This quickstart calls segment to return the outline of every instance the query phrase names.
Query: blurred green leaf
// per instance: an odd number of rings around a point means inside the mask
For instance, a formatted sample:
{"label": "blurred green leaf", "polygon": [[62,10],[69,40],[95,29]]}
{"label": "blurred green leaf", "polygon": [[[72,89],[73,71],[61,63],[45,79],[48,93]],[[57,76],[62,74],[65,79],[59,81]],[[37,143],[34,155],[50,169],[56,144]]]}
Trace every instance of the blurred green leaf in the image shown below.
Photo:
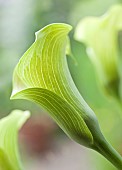
{"label": "blurred green leaf", "polygon": [[18,150],[18,141],[17,137],[18,135],[18,131],[27,119],[29,118],[30,114],[28,111],[22,112],[24,111],[16,110],[9,115],[0,120],[0,170],[21,170],[23,169],[21,164],[19,155]]}

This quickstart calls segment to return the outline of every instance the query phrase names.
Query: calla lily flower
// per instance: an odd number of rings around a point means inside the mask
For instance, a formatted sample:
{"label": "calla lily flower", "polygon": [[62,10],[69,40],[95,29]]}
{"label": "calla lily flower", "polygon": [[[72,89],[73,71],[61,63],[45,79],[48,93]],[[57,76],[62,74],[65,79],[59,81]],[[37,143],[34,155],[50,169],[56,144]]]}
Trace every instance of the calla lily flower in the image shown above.
{"label": "calla lily flower", "polygon": [[103,155],[117,167],[122,170],[122,161],[121,157],[108,143],[103,136],[100,129],[96,116],[91,108],[87,104],[82,97],[78,91],[71,77],[68,67],[66,59],[67,48],[69,44],[68,38],[68,34],[72,27],[66,24],[56,24],[52,24],[45,27],[36,33],[36,40],[32,45],[25,53],[20,60],[16,67],[14,71],[13,80],[13,89],[11,99],[26,99],[34,102],[38,104],[47,111],[50,115],[68,136],[72,139],[80,144],[93,149],[97,151]]}
{"label": "calla lily flower", "polygon": [[100,17],[87,17],[81,20],[78,24],[76,28],[74,36],[76,40],[80,41],[86,44],[87,48],[87,52],[92,62],[95,67],[97,73],[101,84],[101,87],[110,95],[115,97],[120,98],[119,86],[120,86],[119,62],[119,44],[118,37],[119,33],[122,29],[122,5],[116,5],[112,7],[111,7],[109,11],[107,13]]}
{"label": "calla lily flower", "polygon": [[18,140],[17,135],[18,137],[18,131],[22,126],[27,119],[29,118],[30,114],[28,111],[22,112],[24,111],[17,110],[13,110],[11,114],[4,118],[0,120],[0,170],[22,170],[23,168],[21,163],[19,154],[18,149]]}

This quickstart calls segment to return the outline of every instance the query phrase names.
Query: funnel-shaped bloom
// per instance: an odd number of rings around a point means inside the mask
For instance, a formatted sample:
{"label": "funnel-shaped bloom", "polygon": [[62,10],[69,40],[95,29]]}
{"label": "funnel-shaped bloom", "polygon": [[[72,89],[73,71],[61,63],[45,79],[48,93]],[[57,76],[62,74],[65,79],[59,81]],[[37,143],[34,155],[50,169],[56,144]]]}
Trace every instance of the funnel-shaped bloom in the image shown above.
{"label": "funnel-shaped bloom", "polygon": [[118,62],[119,56],[119,46],[118,39],[119,31],[122,30],[122,5],[115,5],[104,15],[101,17],[87,17],[80,21],[77,26],[76,28],[75,35],[75,39],[80,41],[86,44],[88,54],[93,64],[95,65],[98,76],[102,86],[106,91],[109,95],[113,95],[119,98],[119,87],[120,81],[119,68],[118,70],[119,64],[119,60]]}
{"label": "funnel-shaped bloom", "polygon": [[[43,28],[43,29],[36,33],[36,40],[23,56],[20,60],[15,69],[13,79],[13,86],[12,99],[25,99],[30,100],[38,104],[48,111],[50,115],[64,131],[69,137],[73,139],[77,142],[81,144],[94,149],[98,151],[107,157],[107,152],[115,152],[109,148],[100,130],[97,119],[94,113],[87,104],[82,97],[78,91],[73,81],[69,72],[65,55],[67,51],[67,47],[68,39],[67,35],[71,29],[71,26],[66,24],[52,24]],[[115,160],[113,164],[119,164],[119,167],[122,167],[121,160],[120,156],[116,152],[117,163]],[[110,156],[108,156],[108,160],[112,161]],[[104,145],[105,149],[101,148],[102,145]]]}
{"label": "funnel-shaped bloom", "polygon": [[27,119],[29,118],[30,114],[28,111],[23,112],[19,110],[15,110],[8,116],[0,120],[0,170],[21,170],[23,169],[21,163],[18,150],[18,131]]}

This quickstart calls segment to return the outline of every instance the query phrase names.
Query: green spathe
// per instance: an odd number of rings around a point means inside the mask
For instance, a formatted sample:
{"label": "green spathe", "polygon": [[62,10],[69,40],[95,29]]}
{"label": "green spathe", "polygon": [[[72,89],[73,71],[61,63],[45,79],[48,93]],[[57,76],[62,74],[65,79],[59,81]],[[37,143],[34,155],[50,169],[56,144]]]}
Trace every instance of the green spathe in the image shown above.
{"label": "green spathe", "polygon": [[87,52],[92,62],[95,67],[97,73],[101,84],[101,86],[104,90],[108,94],[115,97],[120,98],[120,94],[119,89],[120,83],[119,62],[119,43],[118,39],[119,31],[122,30],[122,5],[113,5],[107,13],[100,17],[87,17],[81,20],[78,24],[76,28],[74,36],[76,40],[80,41],[86,44],[87,48]]}
{"label": "green spathe", "polygon": [[30,114],[28,111],[22,112],[24,111],[17,110],[13,110],[11,114],[4,118],[0,120],[0,170],[21,170],[23,169],[21,163],[18,150],[18,131],[27,119],[29,118]]}
{"label": "green spathe", "polygon": [[[117,152],[113,150],[105,140],[100,130],[97,119],[94,113],[84,100],[78,91],[72,79],[67,65],[66,56],[68,39],[67,35],[71,29],[71,25],[61,24],[52,24],[45,27],[36,33],[36,40],[23,56],[20,60],[15,69],[13,79],[13,90],[12,94],[11,99],[25,99],[30,100],[38,104],[48,111],[51,116],[64,131],[68,136],[77,142],[87,147],[92,148],[96,150],[102,154],[114,164],[114,165],[122,168],[121,158]],[[114,156],[110,158],[110,153]]]}

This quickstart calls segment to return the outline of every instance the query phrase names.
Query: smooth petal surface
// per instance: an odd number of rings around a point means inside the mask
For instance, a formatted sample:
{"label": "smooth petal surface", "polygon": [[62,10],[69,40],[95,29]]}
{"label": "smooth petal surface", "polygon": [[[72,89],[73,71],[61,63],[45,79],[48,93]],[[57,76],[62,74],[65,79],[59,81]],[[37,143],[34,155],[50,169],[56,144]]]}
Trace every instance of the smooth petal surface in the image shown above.
{"label": "smooth petal surface", "polygon": [[0,170],[21,170],[23,169],[21,164],[18,149],[18,131],[27,119],[29,118],[30,114],[28,111],[22,112],[24,111],[15,110],[8,116],[0,120]]}
{"label": "smooth petal surface", "polygon": [[92,62],[95,66],[97,70],[98,76],[102,85],[109,94],[113,93],[118,96],[119,90],[119,88],[120,78],[118,66],[119,67],[118,57],[119,59],[119,48],[118,39],[119,31],[122,30],[122,5],[116,5],[112,7],[111,8],[106,14],[101,17],[87,17],[80,21],[77,26],[75,32],[75,36],[74,34],[75,39],[82,42],[86,44],[87,48],[87,52]]}
{"label": "smooth petal surface", "polygon": [[69,42],[67,35],[70,30],[71,30],[71,26],[64,24],[52,24],[47,26],[38,32],[36,34],[36,41],[23,56],[20,60],[14,72],[13,83],[13,89],[12,98],[25,98],[34,101],[42,106],[47,110],[48,110],[51,115],[56,121],[59,125],[70,137],[83,144],[89,146],[93,144],[93,137],[85,120],[93,119],[93,123],[97,119],[92,111],[88,106],[79,93],[70,75],[68,68],[65,54],[66,56],[67,49]]}

